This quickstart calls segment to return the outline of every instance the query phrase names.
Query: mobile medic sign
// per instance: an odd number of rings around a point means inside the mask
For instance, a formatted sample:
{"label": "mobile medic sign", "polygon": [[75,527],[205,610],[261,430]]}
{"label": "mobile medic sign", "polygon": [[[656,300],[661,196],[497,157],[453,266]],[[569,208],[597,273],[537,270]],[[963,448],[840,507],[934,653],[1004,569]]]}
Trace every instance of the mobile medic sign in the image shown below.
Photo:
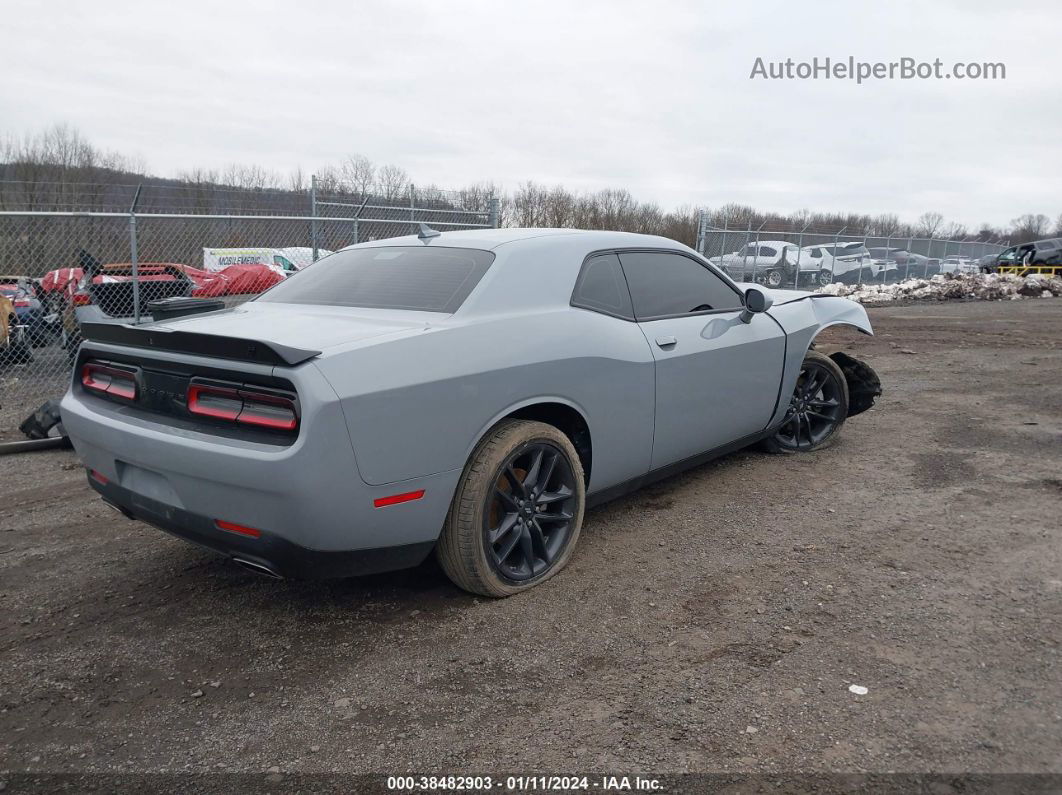
{"label": "mobile medic sign", "polygon": [[270,248],[203,248],[203,266],[206,271],[217,272],[234,265],[262,265],[284,275],[297,269],[293,264],[276,249]]}

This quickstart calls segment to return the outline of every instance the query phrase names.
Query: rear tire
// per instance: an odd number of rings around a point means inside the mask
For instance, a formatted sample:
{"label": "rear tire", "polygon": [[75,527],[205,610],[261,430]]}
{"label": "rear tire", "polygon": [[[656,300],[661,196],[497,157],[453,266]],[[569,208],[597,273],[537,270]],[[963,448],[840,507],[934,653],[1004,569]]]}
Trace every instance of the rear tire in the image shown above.
{"label": "rear tire", "polygon": [[449,578],[461,589],[488,597],[505,597],[524,591],[552,577],[567,564],[578,540],[585,507],[584,474],[578,454],[568,437],[552,425],[532,421],[505,420],[488,433],[473,451],[461,477],[436,550],[438,561]]}
{"label": "rear tire", "polygon": [[766,451],[774,453],[812,452],[829,446],[835,439],[848,414],[849,396],[846,379],[840,367],[830,358],[815,351],[809,351],[804,358],[785,418],[774,434],[761,444]]}

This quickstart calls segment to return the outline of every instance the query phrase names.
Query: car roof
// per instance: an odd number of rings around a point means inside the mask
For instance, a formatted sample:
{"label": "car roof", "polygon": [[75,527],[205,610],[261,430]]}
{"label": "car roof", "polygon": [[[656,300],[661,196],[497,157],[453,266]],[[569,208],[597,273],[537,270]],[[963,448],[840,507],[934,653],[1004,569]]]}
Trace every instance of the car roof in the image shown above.
{"label": "car roof", "polygon": [[462,322],[481,316],[509,312],[525,312],[537,309],[570,309],[571,296],[581,267],[587,257],[598,252],[628,249],[653,249],[700,257],[691,247],[666,237],[626,232],[565,229],[538,229],[507,228],[444,232],[425,241],[414,235],[368,242],[342,249],[346,251],[386,247],[424,247],[477,249],[491,251],[496,258],[456,314]]}
{"label": "car roof", "polygon": [[440,247],[455,247],[493,250],[504,245],[532,239],[570,237],[575,241],[597,248],[646,246],[651,247],[686,248],[675,241],[665,237],[626,232],[556,228],[492,228],[441,232],[438,236],[424,240],[415,235],[411,235],[365,242],[344,249],[390,246],[433,245]]}

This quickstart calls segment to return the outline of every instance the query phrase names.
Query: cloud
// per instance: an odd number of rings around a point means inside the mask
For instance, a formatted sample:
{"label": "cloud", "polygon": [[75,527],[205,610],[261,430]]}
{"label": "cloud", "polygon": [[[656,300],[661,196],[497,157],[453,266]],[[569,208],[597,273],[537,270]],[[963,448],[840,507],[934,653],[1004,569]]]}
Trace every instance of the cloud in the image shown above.
{"label": "cloud", "polygon": [[[0,116],[8,133],[28,132],[65,119],[103,147],[139,155],[161,174],[244,161],[279,170],[316,168],[355,152],[406,168],[417,183],[451,186],[489,179],[511,187],[527,179],[579,188],[622,187],[662,205],[748,203],[766,210],[812,209],[896,214],[906,221],[931,208],[972,227],[982,221],[1002,223],[1023,212],[1059,212],[1057,193],[1046,175],[1060,173],[1061,73],[1049,48],[1029,46],[1030,31],[1058,29],[1062,11],[1055,3],[937,5],[756,2],[718,7],[694,2],[404,2],[224,3],[187,0],[178,7],[113,0],[105,5],[21,3],[5,11],[6,43],[0,54]],[[750,81],[753,61],[851,56],[861,60],[1004,61],[1005,81]]]}

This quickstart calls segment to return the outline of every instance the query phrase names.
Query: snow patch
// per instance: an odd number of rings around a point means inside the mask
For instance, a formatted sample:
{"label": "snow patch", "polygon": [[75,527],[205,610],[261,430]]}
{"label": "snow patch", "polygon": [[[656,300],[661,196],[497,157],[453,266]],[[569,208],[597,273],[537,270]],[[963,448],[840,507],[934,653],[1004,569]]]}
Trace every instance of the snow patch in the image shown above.
{"label": "snow patch", "polygon": [[906,300],[1012,300],[1035,297],[1056,297],[1062,295],[1062,278],[1037,275],[1023,277],[1007,274],[952,274],[948,273],[925,279],[914,278],[891,284],[872,283],[853,285],[833,283],[816,290],[820,294],[845,297],[863,304],[880,304]]}

